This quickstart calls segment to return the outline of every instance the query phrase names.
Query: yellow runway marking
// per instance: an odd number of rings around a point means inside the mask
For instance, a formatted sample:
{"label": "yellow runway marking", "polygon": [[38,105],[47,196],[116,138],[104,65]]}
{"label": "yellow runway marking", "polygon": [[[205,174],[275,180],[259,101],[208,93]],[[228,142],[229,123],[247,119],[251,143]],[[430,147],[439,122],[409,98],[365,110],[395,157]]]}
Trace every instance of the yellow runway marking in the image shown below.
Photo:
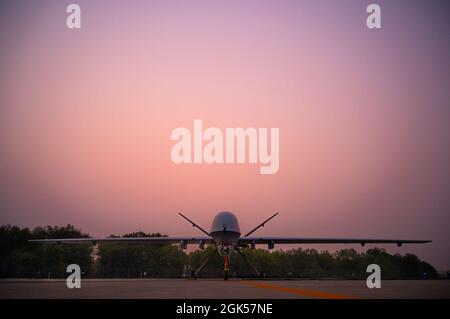
{"label": "yellow runway marking", "polygon": [[337,294],[328,293],[319,291],[312,290],[287,287],[276,285],[258,282],[252,282],[246,281],[245,284],[258,288],[291,293],[308,297],[320,298],[329,299],[356,299],[355,297]]}

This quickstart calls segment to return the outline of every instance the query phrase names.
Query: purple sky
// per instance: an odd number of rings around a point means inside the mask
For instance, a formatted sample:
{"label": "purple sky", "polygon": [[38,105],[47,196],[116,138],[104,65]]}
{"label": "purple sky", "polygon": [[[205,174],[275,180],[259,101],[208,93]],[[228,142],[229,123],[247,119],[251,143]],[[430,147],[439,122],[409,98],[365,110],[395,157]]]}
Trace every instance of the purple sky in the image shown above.
{"label": "purple sky", "polygon": [[[258,233],[262,235],[315,237],[377,237],[434,240],[432,244],[420,246],[386,247],[390,252],[415,253],[441,270],[450,268],[450,126],[449,1],[443,1],[136,1],[76,1],[82,8],[82,29],[67,30],[65,8],[70,1],[17,1],[2,1],[0,8],[0,223],[25,226],[74,224],[90,234],[99,236],[140,230],[180,236],[197,233],[175,213],[181,211],[208,228],[215,213],[224,209],[236,212],[244,232],[277,211],[281,214]],[[259,175],[259,165],[174,165],[170,158],[170,132],[177,127],[192,128],[194,119],[201,119],[206,127],[276,127],[280,129],[280,171],[273,175]],[[366,29],[366,6],[374,2],[382,7],[382,30]],[[342,246],[317,246],[318,249],[336,249]]]}

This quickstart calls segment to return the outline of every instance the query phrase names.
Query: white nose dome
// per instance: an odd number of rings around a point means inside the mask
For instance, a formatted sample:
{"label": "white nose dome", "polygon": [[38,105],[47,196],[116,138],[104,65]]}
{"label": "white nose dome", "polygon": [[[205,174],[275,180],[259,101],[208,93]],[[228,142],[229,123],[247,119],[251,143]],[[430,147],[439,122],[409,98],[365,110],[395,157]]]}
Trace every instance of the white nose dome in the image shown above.
{"label": "white nose dome", "polygon": [[230,212],[225,211],[219,213],[214,217],[211,228],[211,233],[215,232],[219,232],[226,231],[241,233],[240,232],[238,221],[235,215]]}

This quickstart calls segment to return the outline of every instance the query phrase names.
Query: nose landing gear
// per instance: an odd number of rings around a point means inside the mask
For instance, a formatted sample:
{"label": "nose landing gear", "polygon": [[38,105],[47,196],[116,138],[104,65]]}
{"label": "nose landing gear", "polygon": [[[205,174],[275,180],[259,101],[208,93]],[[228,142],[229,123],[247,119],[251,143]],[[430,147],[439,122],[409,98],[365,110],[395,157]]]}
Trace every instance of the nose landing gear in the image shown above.
{"label": "nose landing gear", "polygon": [[228,280],[229,274],[229,260],[228,256],[224,256],[224,280]]}

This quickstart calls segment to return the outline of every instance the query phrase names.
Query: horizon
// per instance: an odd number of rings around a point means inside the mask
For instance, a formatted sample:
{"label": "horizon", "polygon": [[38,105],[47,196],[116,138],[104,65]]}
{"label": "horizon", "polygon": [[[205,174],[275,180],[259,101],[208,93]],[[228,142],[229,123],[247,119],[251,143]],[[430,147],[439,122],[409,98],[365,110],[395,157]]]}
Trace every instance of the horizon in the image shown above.
{"label": "horizon", "polygon": [[[392,255],[400,254],[398,255],[403,256],[410,254],[414,254],[408,251],[400,252],[397,251],[391,252],[387,248],[395,246],[391,244],[375,244],[367,243],[363,246],[356,244],[276,244],[273,249],[268,249],[266,244],[257,244],[255,249],[262,249],[271,252],[279,250],[286,252],[290,250],[298,250],[313,249],[320,253],[327,252],[333,254],[337,253],[342,250],[355,250],[358,254],[365,253],[371,249],[378,249],[383,250]],[[171,235],[160,231],[153,231],[149,232],[139,229],[121,234],[117,233],[111,233],[107,235],[97,236],[84,231],[75,225],[67,224],[65,225],[43,225],[32,227],[21,227],[21,229],[28,229],[31,233],[38,228],[59,227],[59,228],[72,226],[75,230],[79,231],[81,235],[86,235],[90,238],[96,239],[100,238],[125,237],[132,234],[141,233],[146,235],[142,237],[159,237],[172,237]],[[198,244],[188,244],[186,248],[179,248],[187,253],[190,253],[197,250],[204,250],[198,247]],[[435,268],[438,273],[448,272],[448,269],[439,269],[427,260],[423,260]],[[19,227],[21,226],[7,224],[9,225],[0,225],[0,227],[10,226],[13,227]],[[186,234],[186,236],[200,237],[195,234]],[[403,244],[406,246],[413,246],[416,244]],[[193,227],[194,231],[201,232]],[[324,246],[328,247],[325,249],[320,249]],[[250,237],[259,237],[254,235]],[[270,237],[279,237],[273,235]],[[405,239],[403,238],[394,238],[397,239]],[[241,238],[245,238],[245,236],[241,236]],[[432,242],[424,244],[431,244]],[[120,245],[121,243],[115,243]]]}

